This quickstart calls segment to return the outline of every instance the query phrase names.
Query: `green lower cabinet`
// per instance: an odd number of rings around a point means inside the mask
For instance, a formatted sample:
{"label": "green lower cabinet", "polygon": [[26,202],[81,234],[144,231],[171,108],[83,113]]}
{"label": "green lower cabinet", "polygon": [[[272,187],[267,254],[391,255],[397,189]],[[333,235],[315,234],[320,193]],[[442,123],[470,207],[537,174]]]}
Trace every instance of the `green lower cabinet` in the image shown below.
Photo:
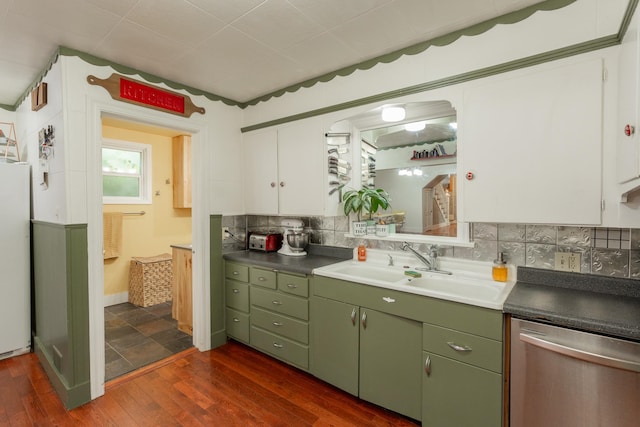
{"label": "green lower cabinet", "polygon": [[417,420],[421,420],[421,390],[422,386],[419,374],[421,367],[422,331],[422,323],[365,308],[360,308],[360,373],[359,382],[360,388],[359,395],[363,399]]}
{"label": "green lower cabinet", "polygon": [[428,352],[423,352],[422,409],[422,425],[434,427],[497,427],[502,425],[502,375],[497,373],[460,362]]}
{"label": "green lower cabinet", "polygon": [[421,376],[422,323],[409,320],[370,309],[319,297],[312,297],[311,302],[311,319],[310,370],[313,375],[339,388],[370,402],[418,420],[421,418]]}
{"label": "green lower cabinet", "polygon": [[310,371],[315,376],[353,395],[358,396],[359,332],[359,308],[353,305],[319,297],[313,297],[310,301],[310,324],[311,332],[310,355]]}

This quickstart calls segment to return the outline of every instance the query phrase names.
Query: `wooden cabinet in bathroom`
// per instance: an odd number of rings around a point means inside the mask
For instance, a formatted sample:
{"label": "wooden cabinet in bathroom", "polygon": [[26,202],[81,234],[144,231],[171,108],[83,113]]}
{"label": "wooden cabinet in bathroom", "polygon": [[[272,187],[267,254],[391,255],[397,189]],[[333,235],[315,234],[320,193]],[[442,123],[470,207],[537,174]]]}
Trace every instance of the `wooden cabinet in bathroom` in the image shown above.
{"label": "wooden cabinet in bathroom", "polygon": [[172,314],[178,323],[178,329],[190,335],[193,335],[192,286],[192,250],[188,247],[174,247],[172,248],[173,278],[173,282],[172,286],[173,298]]}
{"label": "wooden cabinet in bathroom", "polygon": [[192,208],[191,161],[191,135],[181,135],[172,138],[173,180],[173,208]]}

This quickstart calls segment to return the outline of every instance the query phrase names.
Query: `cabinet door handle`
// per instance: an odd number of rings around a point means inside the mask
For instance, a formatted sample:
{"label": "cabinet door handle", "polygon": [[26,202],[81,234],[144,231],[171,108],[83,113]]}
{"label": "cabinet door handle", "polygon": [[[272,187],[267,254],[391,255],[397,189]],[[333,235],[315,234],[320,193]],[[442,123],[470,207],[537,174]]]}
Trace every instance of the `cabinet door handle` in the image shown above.
{"label": "cabinet door handle", "polygon": [[363,312],[361,322],[363,328],[366,329],[367,325],[367,317],[366,312]]}
{"label": "cabinet door handle", "polygon": [[430,356],[427,356],[425,360],[425,364],[424,369],[427,376],[430,376],[431,372],[431,361]]}
{"label": "cabinet door handle", "polygon": [[275,182],[271,182],[270,184],[271,188],[275,188],[276,187],[276,183]]}
{"label": "cabinet door handle", "polygon": [[273,342],[273,346],[276,348],[282,348],[285,346],[282,344],[280,344],[276,342]]}
{"label": "cabinet door handle", "polygon": [[296,284],[292,284],[291,283],[287,284],[287,287],[290,289],[296,289],[298,286]]}
{"label": "cabinet door handle", "polygon": [[234,320],[232,321],[236,323],[241,321],[237,318],[235,317],[234,317],[233,319]]}
{"label": "cabinet door handle", "polygon": [[283,181],[280,182],[280,187],[284,187],[285,186],[285,182]]}
{"label": "cabinet door handle", "polygon": [[272,324],[277,327],[279,327],[283,326],[283,323],[279,322],[273,322]]}
{"label": "cabinet door handle", "polygon": [[236,294],[240,293],[239,289],[233,289],[232,292]]}
{"label": "cabinet door handle", "polygon": [[272,303],[274,305],[278,305],[276,306],[282,305],[282,302],[281,302],[277,300],[273,300]]}
{"label": "cabinet door handle", "polygon": [[356,320],[357,314],[355,306],[352,310],[351,317],[352,325],[356,326]]}
{"label": "cabinet door handle", "polygon": [[473,351],[471,347],[458,345],[453,342],[447,342],[448,346],[454,350],[458,352],[459,352],[465,353]]}
{"label": "cabinet door handle", "polygon": [[394,303],[396,300],[394,298],[388,297],[383,297],[382,300],[388,303]]}

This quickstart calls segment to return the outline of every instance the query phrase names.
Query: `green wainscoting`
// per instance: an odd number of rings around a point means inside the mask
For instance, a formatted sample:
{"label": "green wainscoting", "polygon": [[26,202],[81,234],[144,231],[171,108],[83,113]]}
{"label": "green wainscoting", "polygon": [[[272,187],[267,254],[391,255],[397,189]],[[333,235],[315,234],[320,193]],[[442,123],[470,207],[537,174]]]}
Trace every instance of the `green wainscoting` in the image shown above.
{"label": "green wainscoting", "polygon": [[222,215],[210,215],[210,301],[211,323],[211,348],[215,348],[226,343],[225,315],[224,276],[223,266],[222,247]]}
{"label": "green wainscoting", "polygon": [[72,409],[91,400],[90,383],[89,306],[88,297],[88,265],[87,224],[64,225],[33,220],[33,255],[35,314],[34,346],[36,353],[56,391],[67,409]]}

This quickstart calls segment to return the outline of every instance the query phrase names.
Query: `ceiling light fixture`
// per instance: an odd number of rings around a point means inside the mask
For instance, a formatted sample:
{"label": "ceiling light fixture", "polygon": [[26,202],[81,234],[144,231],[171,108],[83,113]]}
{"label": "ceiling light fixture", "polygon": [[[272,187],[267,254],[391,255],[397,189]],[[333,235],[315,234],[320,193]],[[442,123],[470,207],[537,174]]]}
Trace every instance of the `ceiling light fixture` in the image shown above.
{"label": "ceiling light fixture", "polygon": [[417,122],[409,123],[405,124],[404,127],[406,131],[415,132],[425,129],[426,123],[425,121],[419,121],[421,122]]}
{"label": "ceiling light fixture", "polygon": [[402,107],[385,107],[382,111],[382,120],[386,122],[395,122],[403,120],[405,117],[405,109]]}

